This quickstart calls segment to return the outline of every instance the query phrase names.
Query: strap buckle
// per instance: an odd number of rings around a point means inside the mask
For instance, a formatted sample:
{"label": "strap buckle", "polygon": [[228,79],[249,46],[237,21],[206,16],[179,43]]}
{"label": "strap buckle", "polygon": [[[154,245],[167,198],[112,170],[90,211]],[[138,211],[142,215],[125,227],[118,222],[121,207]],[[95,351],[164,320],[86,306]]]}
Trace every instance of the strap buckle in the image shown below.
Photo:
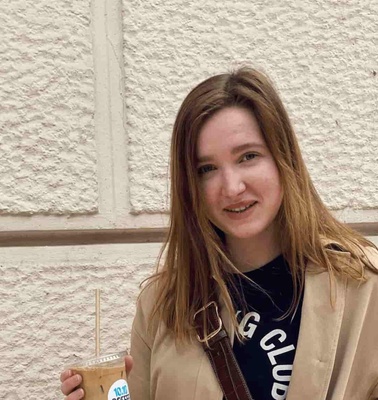
{"label": "strap buckle", "polygon": [[216,328],[210,333],[206,335],[202,338],[197,333],[197,338],[199,342],[203,343],[208,341],[214,337],[221,331],[222,327],[222,321],[219,315],[218,308],[218,307],[215,301],[211,301],[206,305],[198,310],[194,315],[193,319],[194,319],[195,322],[196,317],[199,313],[203,312],[208,308],[212,306],[214,307],[215,312],[218,322],[218,327]]}

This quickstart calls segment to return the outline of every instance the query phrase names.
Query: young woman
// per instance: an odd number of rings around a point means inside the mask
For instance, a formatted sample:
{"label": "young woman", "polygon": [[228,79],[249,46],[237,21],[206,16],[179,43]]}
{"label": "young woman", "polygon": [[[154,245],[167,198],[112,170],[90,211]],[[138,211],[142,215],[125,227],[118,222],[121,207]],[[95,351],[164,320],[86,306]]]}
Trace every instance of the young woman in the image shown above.
{"label": "young woman", "polygon": [[[129,373],[131,400],[221,400],[223,395],[212,366],[197,338],[194,319],[196,312],[203,307],[206,315],[209,302],[215,299],[236,358],[254,400],[280,399],[304,400],[378,399],[378,252],[373,244],[335,219],[323,204],[310,179],[288,116],[271,82],[261,73],[247,67],[232,73],[211,77],[192,90],[182,104],[174,125],[171,150],[171,217],[168,237],[157,273],[150,278],[139,298],[131,338],[131,356],[125,362]],[[62,390],[69,400],[82,398],[82,392],[75,389],[81,378],[65,370],[61,375]],[[201,326],[206,336],[207,324],[204,318]]]}

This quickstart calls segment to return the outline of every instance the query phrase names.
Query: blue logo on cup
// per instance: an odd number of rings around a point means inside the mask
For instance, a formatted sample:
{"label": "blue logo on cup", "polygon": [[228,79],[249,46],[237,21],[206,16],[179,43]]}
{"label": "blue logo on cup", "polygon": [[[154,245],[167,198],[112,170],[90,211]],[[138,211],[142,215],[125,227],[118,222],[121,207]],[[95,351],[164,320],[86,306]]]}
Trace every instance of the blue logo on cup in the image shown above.
{"label": "blue logo on cup", "polygon": [[130,400],[130,396],[128,387],[127,383],[124,379],[120,379],[113,383],[108,392],[108,400]]}

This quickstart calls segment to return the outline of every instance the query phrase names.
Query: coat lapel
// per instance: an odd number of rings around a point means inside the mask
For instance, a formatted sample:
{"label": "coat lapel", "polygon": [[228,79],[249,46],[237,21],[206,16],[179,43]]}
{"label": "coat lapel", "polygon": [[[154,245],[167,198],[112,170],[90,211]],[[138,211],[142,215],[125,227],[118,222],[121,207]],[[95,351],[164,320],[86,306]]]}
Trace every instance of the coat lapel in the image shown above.
{"label": "coat lapel", "polygon": [[[301,400],[305,399],[320,400],[325,400],[328,392],[338,341],[344,311],[346,290],[346,279],[337,278],[331,288],[328,272],[315,273],[315,265],[308,264],[305,280],[305,288],[302,309],[301,322],[294,364],[287,400]],[[331,305],[330,289],[335,303]]]}

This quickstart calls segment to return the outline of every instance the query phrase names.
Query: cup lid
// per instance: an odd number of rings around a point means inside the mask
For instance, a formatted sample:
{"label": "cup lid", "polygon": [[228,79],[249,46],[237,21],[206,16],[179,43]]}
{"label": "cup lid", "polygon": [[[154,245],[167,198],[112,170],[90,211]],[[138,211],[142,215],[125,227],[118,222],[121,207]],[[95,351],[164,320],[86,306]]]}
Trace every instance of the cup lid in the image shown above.
{"label": "cup lid", "polygon": [[118,361],[122,361],[123,359],[128,353],[127,351],[121,351],[123,352],[114,353],[93,358],[89,359],[82,360],[70,365],[68,368],[81,367],[86,367],[90,366],[116,362]]}

